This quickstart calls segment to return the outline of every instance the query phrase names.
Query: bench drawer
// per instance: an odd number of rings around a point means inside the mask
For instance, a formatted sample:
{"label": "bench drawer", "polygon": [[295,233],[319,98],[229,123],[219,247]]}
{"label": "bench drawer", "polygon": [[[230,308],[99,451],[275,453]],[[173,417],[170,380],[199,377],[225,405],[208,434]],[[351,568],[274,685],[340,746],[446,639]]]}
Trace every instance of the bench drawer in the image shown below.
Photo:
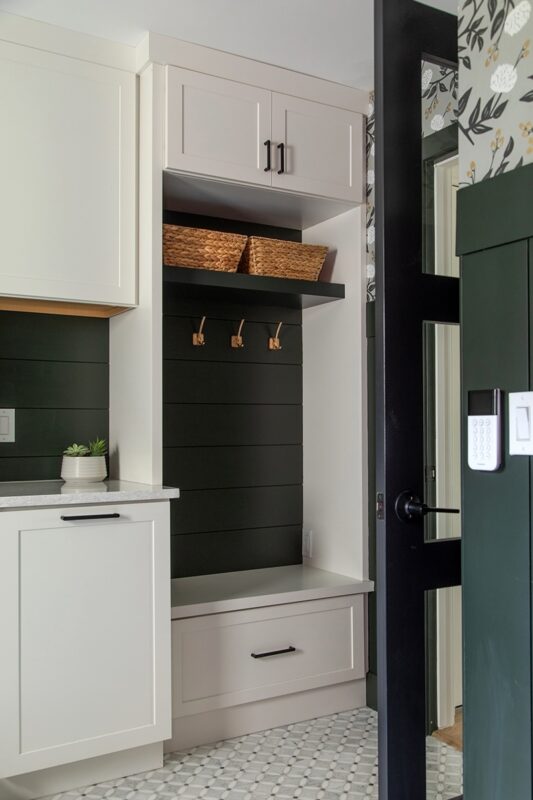
{"label": "bench drawer", "polygon": [[364,647],[364,596],[348,596],[331,599],[319,600],[177,620],[172,623],[173,673],[173,717],[179,717],[353,680],[364,677],[365,668]]}

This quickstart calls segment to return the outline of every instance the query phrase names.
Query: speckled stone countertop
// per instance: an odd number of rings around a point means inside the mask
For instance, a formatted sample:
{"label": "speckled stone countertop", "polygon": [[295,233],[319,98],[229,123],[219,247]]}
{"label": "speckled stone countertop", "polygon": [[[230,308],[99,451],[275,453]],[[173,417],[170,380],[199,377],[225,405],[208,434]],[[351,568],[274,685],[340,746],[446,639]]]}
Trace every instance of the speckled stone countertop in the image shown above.
{"label": "speckled stone countertop", "polygon": [[49,506],[81,505],[107,503],[138,502],[158,501],[179,498],[180,489],[116,480],[79,485],[58,481],[0,482],[0,510]]}

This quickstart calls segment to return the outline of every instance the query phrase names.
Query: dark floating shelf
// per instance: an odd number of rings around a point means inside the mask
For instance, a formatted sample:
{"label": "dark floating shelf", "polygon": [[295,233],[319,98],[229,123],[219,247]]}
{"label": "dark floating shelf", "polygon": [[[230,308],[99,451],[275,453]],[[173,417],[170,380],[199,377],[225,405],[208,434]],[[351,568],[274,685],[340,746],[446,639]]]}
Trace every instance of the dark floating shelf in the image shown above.
{"label": "dark floating shelf", "polygon": [[264,305],[274,305],[305,309],[345,298],[345,286],[341,284],[250,275],[239,273],[229,273],[183,267],[163,266],[163,283],[180,285],[183,289],[183,295],[190,297],[209,297],[229,299],[230,293],[233,300],[258,303]]}

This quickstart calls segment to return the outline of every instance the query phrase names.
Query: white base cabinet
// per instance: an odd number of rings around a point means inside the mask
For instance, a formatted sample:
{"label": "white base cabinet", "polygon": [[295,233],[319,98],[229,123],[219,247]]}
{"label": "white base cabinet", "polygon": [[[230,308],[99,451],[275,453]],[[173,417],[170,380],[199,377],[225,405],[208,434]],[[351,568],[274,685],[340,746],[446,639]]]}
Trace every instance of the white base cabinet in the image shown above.
{"label": "white base cabinet", "polygon": [[0,696],[0,777],[10,776],[162,741],[171,734],[170,627],[169,502],[164,502],[6,511],[1,514],[0,549],[0,629],[2,637]]}
{"label": "white base cabinet", "polygon": [[365,676],[364,625],[364,596],[358,595],[279,605],[177,620],[172,622],[173,718],[177,718],[356,680]]}
{"label": "white base cabinet", "polygon": [[0,42],[0,96],[2,100],[2,123],[0,127],[0,216],[2,223],[0,242],[0,295],[127,306],[136,304],[136,185],[136,75],[126,71],[6,42]]}

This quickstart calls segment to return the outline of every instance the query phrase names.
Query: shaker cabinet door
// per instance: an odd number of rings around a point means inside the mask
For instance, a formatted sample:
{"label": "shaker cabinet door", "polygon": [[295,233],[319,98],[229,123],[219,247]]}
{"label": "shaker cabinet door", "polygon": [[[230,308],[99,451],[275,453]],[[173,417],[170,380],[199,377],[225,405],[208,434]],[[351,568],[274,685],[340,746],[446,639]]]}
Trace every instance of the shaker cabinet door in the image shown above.
{"label": "shaker cabinet door", "polygon": [[[272,185],[277,188],[308,194],[359,202],[363,202],[363,116],[357,113],[290,96],[274,93],[272,97],[272,138],[276,145],[276,162],[272,177]],[[280,143],[284,145],[285,165],[281,163]]]}
{"label": "shaker cabinet door", "polygon": [[[0,700],[0,778],[162,741],[171,735],[170,654],[169,503],[148,503],[3,512],[0,542],[0,629],[2,633]],[[116,518],[88,519],[92,515],[114,513]]]}
{"label": "shaker cabinet door", "polygon": [[167,169],[182,171],[213,177],[263,185],[271,185],[271,171],[264,171],[267,164],[267,145],[263,144],[271,137],[271,93],[267,90],[167,65],[166,72],[167,83],[166,110],[167,108],[165,165]]}
{"label": "shaker cabinet door", "polygon": [[0,45],[0,99],[2,114],[0,129],[0,216],[2,223],[0,242],[0,295],[107,304],[131,305],[136,303],[136,76],[131,73],[2,41]]}

